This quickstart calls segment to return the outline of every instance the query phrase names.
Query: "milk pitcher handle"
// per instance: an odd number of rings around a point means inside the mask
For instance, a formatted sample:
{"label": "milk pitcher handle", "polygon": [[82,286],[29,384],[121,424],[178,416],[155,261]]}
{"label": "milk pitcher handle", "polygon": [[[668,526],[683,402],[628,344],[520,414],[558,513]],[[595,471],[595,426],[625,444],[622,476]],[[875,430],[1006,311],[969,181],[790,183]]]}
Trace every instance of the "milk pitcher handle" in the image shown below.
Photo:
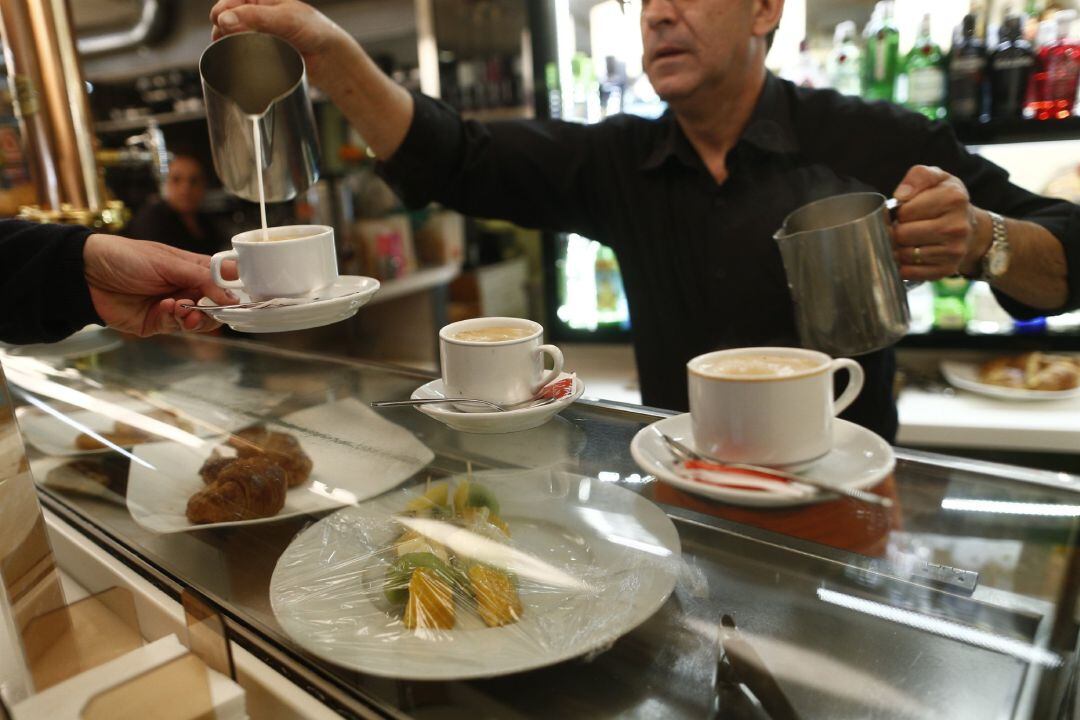
{"label": "milk pitcher handle", "polygon": [[[897,215],[901,202],[895,198],[888,198],[885,203],[885,208],[888,213],[891,225],[897,223]],[[909,291],[922,285],[924,281],[918,280],[902,280],[905,290]]]}

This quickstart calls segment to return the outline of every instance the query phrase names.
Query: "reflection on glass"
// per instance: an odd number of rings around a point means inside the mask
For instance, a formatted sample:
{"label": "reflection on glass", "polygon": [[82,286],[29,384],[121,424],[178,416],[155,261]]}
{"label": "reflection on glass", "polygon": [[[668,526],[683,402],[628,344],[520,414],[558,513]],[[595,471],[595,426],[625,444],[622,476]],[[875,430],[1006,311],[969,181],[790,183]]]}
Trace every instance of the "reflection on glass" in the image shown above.
{"label": "reflection on glass", "polygon": [[1048,517],[1080,517],[1080,505],[1018,502],[974,499],[968,498],[947,498],[942,499],[941,506],[943,510],[1001,514],[1039,516]]}
{"label": "reflection on glass", "polygon": [[493,566],[534,581],[544,586],[584,591],[590,591],[589,584],[553,566],[534,556],[494,540],[482,536],[468,529],[444,521],[402,516],[396,520],[409,529],[444,546],[456,554]]}
{"label": "reflection on glass", "polygon": [[848,609],[918,629],[948,638],[1016,657],[1027,662],[1053,668],[1062,665],[1063,660],[1059,654],[1020,641],[993,633],[968,627],[957,623],[849,595],[824,588],[818,588],[817,595],[820,600]]}

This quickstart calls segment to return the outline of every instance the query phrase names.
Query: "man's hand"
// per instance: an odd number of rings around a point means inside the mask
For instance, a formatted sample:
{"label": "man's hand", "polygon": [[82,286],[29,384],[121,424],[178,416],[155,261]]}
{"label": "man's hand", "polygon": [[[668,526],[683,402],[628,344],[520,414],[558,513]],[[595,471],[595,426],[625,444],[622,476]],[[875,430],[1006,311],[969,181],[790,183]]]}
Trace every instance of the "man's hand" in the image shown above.
{"label": "man's hand", "polygon": [[236,302],[230,294],[213,283],[209,271],[209,257],[185,251],[157,243],[101,234],[93,234],[87,239],[84,249],[85,276],[95,310],[107,325],[123,332],[144,336],[180,330],[204,332],[219,326],[202,312],[191,310],[191,306],[205,295],[219,304]]}
{"label": "man's hand", "polygon": [[894,196],[901,202],[894,231],[895,251],[903,279],[911,280],[933,280],[959,274],[974,275],[993,238],[987,213],[973,206],[965,186],[959,179],[936,167],[916,166],[911,168],[894,192]]}
{"label": "man's hand", "polygon": [[343,67],[332,59],[336,50],[355,44],[354,40],[340,27],[312,7],[296,0],[218,0],[211,10],[210,19],[213,25],[212,38],[216,40],[226,35],[246,31],[258,31],[279,37],[295,47],[304,58],[308,77],[315,85],[329,92],[329,84],[342,73]]}

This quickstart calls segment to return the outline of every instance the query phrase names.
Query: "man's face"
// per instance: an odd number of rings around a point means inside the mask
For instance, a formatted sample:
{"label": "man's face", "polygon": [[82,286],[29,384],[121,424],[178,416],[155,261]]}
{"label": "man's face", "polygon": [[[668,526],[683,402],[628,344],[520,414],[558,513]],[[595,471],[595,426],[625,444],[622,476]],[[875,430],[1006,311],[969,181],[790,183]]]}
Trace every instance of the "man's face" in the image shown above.
{"label": "man's face", "polygon": [[192,158],[177,155],[170,163],[164,190],[165,200],[173,209],[180,213],[196,213],[205,195],[205,181],[202,169],[199,163]]}
{"label": "man's face", "polygon": [[641,24],[644,68],[656,92],[666,101],[673,102],[689,97],[703,87],[721,83],[725,73],[731,71],[732,62],[746,53],[753,25],[753,0],[641,0]]}

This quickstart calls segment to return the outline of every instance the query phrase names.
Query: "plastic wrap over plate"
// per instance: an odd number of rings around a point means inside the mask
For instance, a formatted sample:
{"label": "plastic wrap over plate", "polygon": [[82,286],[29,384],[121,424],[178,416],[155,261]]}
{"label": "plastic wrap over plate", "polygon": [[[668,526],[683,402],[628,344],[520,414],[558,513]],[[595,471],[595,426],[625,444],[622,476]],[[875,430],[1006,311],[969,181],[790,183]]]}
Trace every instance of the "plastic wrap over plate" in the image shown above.
{"label": "plastic wrap over plate", "polygon": [[680,545],[675,527],[658,507],[623,487],[561,471],[487,471],[454,477],[396,492],[334,513],[300,533],[279,559],[269,587],[273,611],[286,632],[305,649],[338,665],[374,675],[416,680],[444,680],[489,677],[550,665],[606,646],[654,614],[672,593],[680,565]]}

